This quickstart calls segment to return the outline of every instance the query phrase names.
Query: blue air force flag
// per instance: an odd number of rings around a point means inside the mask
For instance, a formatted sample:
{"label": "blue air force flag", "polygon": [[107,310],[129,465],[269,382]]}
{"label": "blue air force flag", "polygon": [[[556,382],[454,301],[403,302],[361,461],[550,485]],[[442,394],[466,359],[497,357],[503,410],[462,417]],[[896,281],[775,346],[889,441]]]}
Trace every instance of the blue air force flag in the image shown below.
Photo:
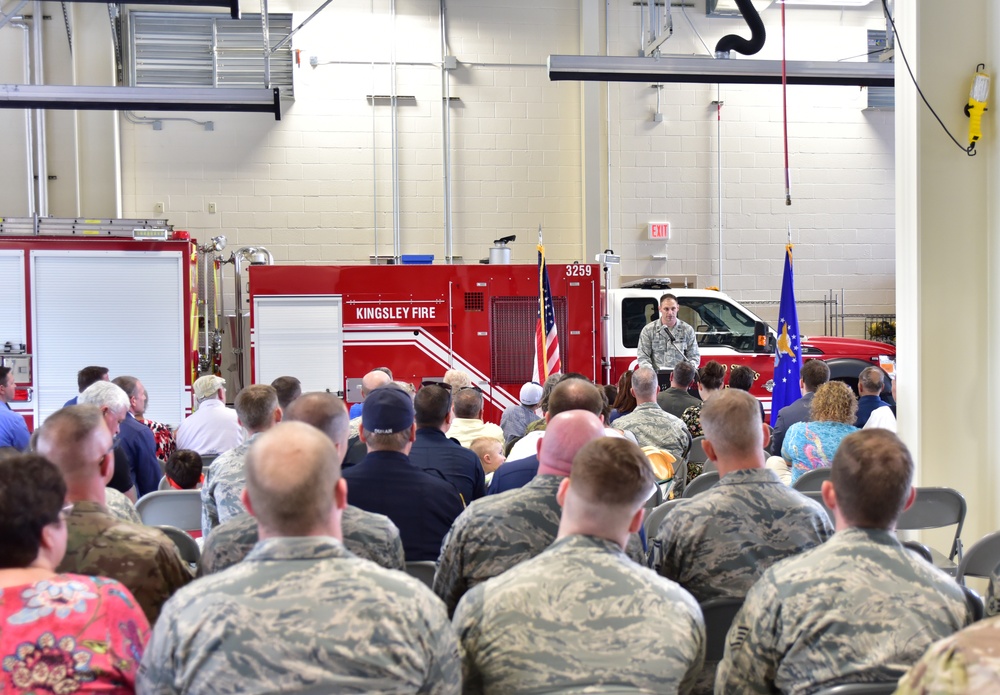
{"label": "blue air force flag", "polygon": [[800,371],[802,363],[800,339],[794,293],[792,265],[792,247],[789,243],[786,247],[786,254],[782,284],[777,332],[778,333],[774,364],[774,389],[772,394],[771,415],[770,421],[772,428],[776,423],[778,415],[781,408],[792,403],[801,397],[800,383]]}

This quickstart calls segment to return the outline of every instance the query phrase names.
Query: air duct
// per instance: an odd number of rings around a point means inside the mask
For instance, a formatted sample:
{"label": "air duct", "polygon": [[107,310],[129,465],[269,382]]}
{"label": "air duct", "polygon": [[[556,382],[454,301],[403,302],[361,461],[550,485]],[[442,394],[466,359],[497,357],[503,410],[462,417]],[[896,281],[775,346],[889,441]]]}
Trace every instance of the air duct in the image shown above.
{"label": "air duct", "polygon": [[748,40],[736,34],[725,35],[719,40],[715,48],[716,57],[728,58],[731,50],[746,55],[753,55],[757,53],[763,48],[766,38],[765,28],[759,14],[750,0],[736,0],[736,5],[751,31],[751,38]]}

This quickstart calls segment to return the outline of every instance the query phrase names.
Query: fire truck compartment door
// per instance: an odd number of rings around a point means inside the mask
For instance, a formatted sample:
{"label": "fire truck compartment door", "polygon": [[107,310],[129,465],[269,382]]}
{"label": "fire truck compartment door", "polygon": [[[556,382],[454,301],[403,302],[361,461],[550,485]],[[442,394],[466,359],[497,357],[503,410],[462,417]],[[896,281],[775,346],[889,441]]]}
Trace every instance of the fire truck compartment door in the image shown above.
{"label": "fire truck compartment door", "polygon": [[344,342],[343,317],[343,301],[341,295],[315,295],[301,296],[259,295],[253,298],[254,309],[251,344],[254,351],[254,383],[270,383],[277,377],[286,375],[295,376],[301,380],[303,392],[328,391],[343,396],[344,382],[343,354]]}

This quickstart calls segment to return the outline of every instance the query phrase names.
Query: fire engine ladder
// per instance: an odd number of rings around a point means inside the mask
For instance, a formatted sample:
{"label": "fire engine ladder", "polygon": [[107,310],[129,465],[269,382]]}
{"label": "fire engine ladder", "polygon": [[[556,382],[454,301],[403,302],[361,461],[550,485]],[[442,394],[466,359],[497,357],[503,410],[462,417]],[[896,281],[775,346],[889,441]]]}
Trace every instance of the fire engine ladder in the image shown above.
{"label": "fire engine ladder", "polygon": [[98,219],[36,217],[12,217],[0,218],[0,236],[47,236],[114,237],[153,240],[164,240],[169,239],[174,227],[165,219]]}

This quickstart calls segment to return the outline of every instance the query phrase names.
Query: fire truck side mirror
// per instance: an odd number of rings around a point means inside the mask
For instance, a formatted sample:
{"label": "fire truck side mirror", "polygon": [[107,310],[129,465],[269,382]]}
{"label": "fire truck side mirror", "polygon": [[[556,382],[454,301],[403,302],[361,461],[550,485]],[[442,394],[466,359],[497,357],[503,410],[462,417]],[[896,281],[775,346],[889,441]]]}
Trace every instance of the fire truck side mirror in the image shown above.
{"label": "fire truck side mirror", "polygon": [[773,352],[774,346],[774,341],[770,334],[766,322],[756,321],[754,327],[754,344],[757,352]]}

